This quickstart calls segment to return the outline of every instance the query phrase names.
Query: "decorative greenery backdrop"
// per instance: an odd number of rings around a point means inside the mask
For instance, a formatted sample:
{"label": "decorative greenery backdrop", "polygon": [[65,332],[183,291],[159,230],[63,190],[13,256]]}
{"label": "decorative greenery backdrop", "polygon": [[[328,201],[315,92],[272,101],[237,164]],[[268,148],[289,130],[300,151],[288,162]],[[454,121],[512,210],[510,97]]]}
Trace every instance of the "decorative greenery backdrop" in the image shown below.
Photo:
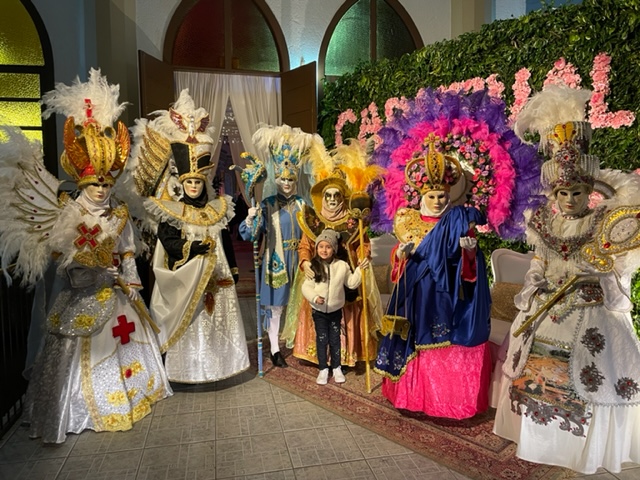
{"label": "decorative greenery backdrop", "polygon": [[[561,56],[575,66],[585,88],[592,88],[590,74],[595,55],[604,51],[611,56],[610,93],[605,99],[611,111],[630,110],[640,117],[640,0],[585,0],[581,5],[568,5],[558,8],[548,7],[516,19],[497,21],[483,26],[480,32],[467,33],[453,40],[438,42],[396,59],[363,64],[334,82],[324,84],[324,94],[320,106],[319,131],[327,143],[333,143],[338,116],[349,108],[358,113],[375,101],[382,117],[386,100],[392,97],[414,97],[420,88],[446,85],[475,77],[485,78],[494,73],[505,85],[504,98],[508,106],[514,103],[513,85],[516,72],[525,66],[532,73],[529,82],[533,93],[540,91],[547,73]],[[631,127],[598,129],[594,131],[590,152],[600,157],[602,167],[631,171],[640,167],[640,123],[637,119]],[[484,235],[480,243],[487,255],[496,248],[503,247],[525,251],[526,245],[511,242],[507,243],[492,235]],[[636,277],[632,293],[635,305],[634,320],[640,326],[640,277]],[[358,136],[359,124],[346,123],[342,133],[344,139]]]}

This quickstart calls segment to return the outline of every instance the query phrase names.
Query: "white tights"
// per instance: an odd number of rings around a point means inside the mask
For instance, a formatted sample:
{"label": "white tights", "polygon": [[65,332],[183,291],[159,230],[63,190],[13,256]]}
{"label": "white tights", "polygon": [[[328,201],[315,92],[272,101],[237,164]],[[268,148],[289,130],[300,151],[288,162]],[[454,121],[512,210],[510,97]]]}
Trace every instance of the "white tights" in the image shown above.
{"label": "white tights", "polygon": [[271,316],[269,324],[267,331],[269,336],[271,353],[272,354],[279,352],[279,338],[280,320],[284,307],[282,306],[270,306],[268,307],[271,311]]}

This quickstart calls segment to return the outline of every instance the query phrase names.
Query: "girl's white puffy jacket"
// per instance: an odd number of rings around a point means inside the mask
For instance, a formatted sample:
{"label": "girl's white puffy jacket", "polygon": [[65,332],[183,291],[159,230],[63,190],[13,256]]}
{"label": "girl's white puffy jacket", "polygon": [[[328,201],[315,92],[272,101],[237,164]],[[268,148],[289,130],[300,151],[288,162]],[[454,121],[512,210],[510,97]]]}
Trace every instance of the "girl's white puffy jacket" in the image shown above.
{"label": "girl's white puffy jacket", "polygon": [[[357,288],[361,284],[362,278],[360,267],[357,267],[353,273],[347,262],[334,258],[330,264],[323,263],[326,272],[328,270],[327,281],[323,282],[316,282],[312,279],[305,279],[302,286],[302,292],[304,296],[310,303],[313,309],[327,313],[331,313],[340,309],[345,305],[345,295],[344,286],[353,289]],[[324,304],[318,304],[315,302],[319,296],[325,299]]]}

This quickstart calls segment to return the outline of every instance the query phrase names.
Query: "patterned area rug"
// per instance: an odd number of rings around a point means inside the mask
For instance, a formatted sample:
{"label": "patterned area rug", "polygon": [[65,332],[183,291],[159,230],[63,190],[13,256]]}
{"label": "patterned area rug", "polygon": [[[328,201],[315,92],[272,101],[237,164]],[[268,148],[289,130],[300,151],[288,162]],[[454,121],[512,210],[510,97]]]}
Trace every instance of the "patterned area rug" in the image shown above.
{"label": "patterned area rug", "polygon": [[[345,369],[347,382],[339,387],[331,378],[326,386],[316,386],[317,366],[293,357],[290,350],[281,349],[289,365],[286,369],[274,368],[266,354],[263,361],[264,379],[273,384],[337,414],[388,439],[400,444],[472,479],[531,480],[535,479],[554,480],[574,477],[575,473],[567,469],[531,463],[515,457],[515,444],[493,434],[492,430],[495,410],[491,410],[471,419],[459,421],[430,417],[420,413],[396,410],[381,394],[381,377],[371,371],[371,394],[367,394],[364,366],[353,369]],[[254,366],[257,355],[256,344],[252,342],[250,349]],[[268,343],[263,348],[263,352],[269,352]]]}

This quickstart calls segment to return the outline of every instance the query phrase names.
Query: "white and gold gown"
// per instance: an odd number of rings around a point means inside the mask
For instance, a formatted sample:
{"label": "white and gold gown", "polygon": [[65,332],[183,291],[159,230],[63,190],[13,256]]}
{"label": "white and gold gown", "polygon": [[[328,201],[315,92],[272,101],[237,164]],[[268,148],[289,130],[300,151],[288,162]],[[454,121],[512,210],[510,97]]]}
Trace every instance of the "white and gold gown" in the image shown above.
{"label": "white and gold gown", "polygon": [[[159,336],[162,351],[166,352],[165,367],[170,381],[192,384],[218,381],[237,374],[249,368],[249,359],[244,327],[232,273],[226,258],[221,237],[221,231],[233,215],[233,204],[229,196],[215,198],[200,209],[178,201],[149,199],[145,205],[155,217],[176,229],[184,240],[182,258],[170,269],[168,262],[168,255],[161,241],[157,242],[153,260],[155,283],[149,310],[161,329]],[[212,246],[206,254],[189,257],[189,249],[192,242],[210,240]]]}
{"label": "white and gold gown", "polygon": [[55,291],[60,291],[43,325],[31,325],[41,329],[44,336],[43,346],[35,360],[29,383],[25,408],[25,420],[30,423],[29,435],[50,443],[64,443],[67,433],[79,433],[86,429],[97,431],[118,431],[131,429],[134,423],[149,414],[154,403],[172,394],[164,369],[156,335],[146,321],[141,319],[128,297],[117,287],[102,265],[108,263],[118,267],[120,275],[128,285],[140,286],[133,256],[135,250],[133,232],[126,206],[110,199],[100,204],[92,202],[83,191],[76,202],[65,196],[63,209],[56,227],[51,232],[51,245],[58,252]]}
{"label": "white and gold gown", "polygon": [[[514,321],[509,338],[509,349],[501,372],[496,371],[500,382],[494,433],[518,443],[517,456],[528,461],[561,466],[583,473],[593,473],[600,467],[619,473],[623,462],[640,462],[640,344],[634,330],[631,317],[630,282],[636,266],[626,255],[616,257],[613,271],[607,274],[587,275],[580,270],[580,248],[592,239],[605,213],[604,207],[584,211],[583,215],[565,216],[546,206],[534,213],[528,224],[528,241],[535,246],[536,256],[526,277],[523,289],[515,298],[516,305],[521,311]],[[575,274],[581,274],[580,280],[563,297],[519,336],[512,335],[528,317],[540,309],[552,293]]]}

